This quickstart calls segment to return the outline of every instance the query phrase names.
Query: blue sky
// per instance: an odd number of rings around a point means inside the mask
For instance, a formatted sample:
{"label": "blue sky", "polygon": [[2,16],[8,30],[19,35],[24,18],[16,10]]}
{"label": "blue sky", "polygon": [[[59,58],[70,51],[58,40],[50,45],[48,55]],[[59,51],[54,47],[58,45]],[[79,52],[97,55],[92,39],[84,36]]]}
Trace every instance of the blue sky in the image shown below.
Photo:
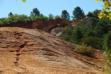
{"label": "blue sky", "polygon": [[54,16],[57,15],[61,15],[61,11],[63,10],[67,10],[70,14],[71,16],[72,14],[72,12],[76,6],[80,6],[84,11],[86,15],[89,11],[94,11],[96,9],[101,9],[103,5],[103,4],[99,2],[95,2],[94,0],[28,0],[26,1],[28,2],[24,3],[20,0],[0,0],[0,17],[7,17],[9,12],[13,12],[15,15],[15,13],[19,14],[23,14],[30,15],[31,10],[34,8],[38,8],[40,11],[42,13],[47,16],[50,14],[53,14]]}

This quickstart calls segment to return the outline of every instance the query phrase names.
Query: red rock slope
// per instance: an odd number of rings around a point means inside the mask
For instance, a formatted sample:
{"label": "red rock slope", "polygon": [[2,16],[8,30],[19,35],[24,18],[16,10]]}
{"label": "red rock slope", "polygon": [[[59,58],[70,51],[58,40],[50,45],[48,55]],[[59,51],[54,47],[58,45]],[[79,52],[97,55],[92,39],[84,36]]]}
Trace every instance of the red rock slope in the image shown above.
{"label": "red rock slope", "polygon": [[45,32],[39,30],[29,29],[14,27],[13,28],[9,27],[3,27],[5,28],[0,28],[0,74],[105,74],[105,73],[101,71],[97,71],[94,67],[95,64],[98,68],[98,66],[102,66],[103,63],[104,65],[103,59],[99,58],[93,59],[95,58],[92,58],[77,54],[78,53],[73,52],[73,50],[75,47],[75,45],[64,41],[60,39]]}

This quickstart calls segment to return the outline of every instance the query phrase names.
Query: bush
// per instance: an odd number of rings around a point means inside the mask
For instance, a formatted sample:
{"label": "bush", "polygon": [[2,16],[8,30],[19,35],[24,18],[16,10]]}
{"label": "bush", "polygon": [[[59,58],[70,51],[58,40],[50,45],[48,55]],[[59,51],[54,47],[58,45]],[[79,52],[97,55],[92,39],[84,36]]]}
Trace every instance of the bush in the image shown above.
{"label": "bush", "polygon": [[74,50],[75,52],[85,55],[91,57],[95,56],[94,55],[95,50],[92,48],[83,44],[80,46],[79,44]]}
{"label": "bush", "polygon": [[104,47],[103,48],[107,50],[111,50],[111,31],[110,31],[105,35],[104,40]]}
{"label": "bush", "polygon": [[72,28],[70,28],[64,32],[62,36],[64,37],[62,38],[73,43],[82,44],[80,43],[85,43],[87,45],[97,49],[104,49],[103,46],[104,35],[108,33],[109,30],[110,32],[111,28],[111,20],[110,20],[107,18],[98,19],[96,16],[92,16],[94,17],[91,17],[87,19],[87,23],[83,25]]}
{"label": "bush", "polygon": [[85,37],[82,39],[82,42],[88,46],[90,46],[97,49],[102,49],[102,39],[97,37],[89,36]]}
{"label": "bush", "polygon": [[103,47],[105,50],[106,56],[108,60],[110,63],[111,65],[111,31],[110,31],[105,35],[104,39],[104,43]]}
{"label": "bush", "polygon": [[81,28],[83,27],[79,26],[78,27],[72,28],[67,28],[65,32],[63,33],[62,38],[63,39],[67,41],[69,41],[73,43],[81,44],[81,40],[83,36],[83,30]]}
{"label": "bush", "polygon": [[111,20],[108,19],[108,18],[104,18],[100,20],[99,20],[96,25],[94,31],[96,32],[96,36],[101,37],[105,36],[103,35],[107,33],[108,33],[109,30],[111,30]]}
{"label": "bush", "polygon": [[43,21],[48,21],[48,17],[44,16],[36,16],[31,19],[34,21],[38,20]]}
{"label": "bush", "polygon": [[31,18],[25,15],[20,15],[14,14],[16,15],[10,16],[7,18],[7,21],[10,23],[23,22],[27,22],[31,21]]}
{"label": "bush", "polygon": [[85,25],[86,28],[94,29],[94,26],[95,28],[97,21],[98,23],[98,19],[94,17],[91,17],[87,19],[87,23]]}
{"label": "bush", "polygon": [[7,18],[1,18],[0,21],[0,26],[2,26],[6,24],[7,24],[6,19]]}
{"label": "bush", "polygon": [[1,18],[0,21],[0,25],[5,25],[14,23],[19,22],[27,22],[31,21],[31,18],[25,15],[19,15],[15,14],[15,15],[10,16],[7,18]]}
{"label": "bush", "polygon": [[105,51],[105,55],[107,59],[107,72],[109,72],[109,74],[111,73],[111,31],[110,31],[105,35],[104,39],[104,43],[103,47]]}
{"label": "bush", "polygon": [[72,37],[72,32],[73,28],[67,28],[63,34],[61,36],[62,39],[70,42],[73,42]]}
{"label": "bush", "polygon": [[78,28],[74,28],[73,31],[73,37],[75,41],[80,42],[83,36],[82,30],[81,27],[76,27]]}

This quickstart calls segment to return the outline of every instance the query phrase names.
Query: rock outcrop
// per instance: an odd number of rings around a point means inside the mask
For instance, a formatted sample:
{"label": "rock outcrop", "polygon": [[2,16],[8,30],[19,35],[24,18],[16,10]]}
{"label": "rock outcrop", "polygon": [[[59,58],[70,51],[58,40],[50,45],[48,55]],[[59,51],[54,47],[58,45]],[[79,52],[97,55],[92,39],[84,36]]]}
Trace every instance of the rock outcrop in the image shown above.
{"label": "rock outcrop", "polygon": [[[77,46],[73,44],[62,40],[43,31],[35,29],[30,29],[14,27],[1,27],[0,30],[0,74],[104,74],[104,72],[95,69],[94,66],[97,66],[97,68],[100,68],[104,63],[102,55],[102,51],[100,56],[99,54],[99,57],[93,58],[87,57],[76,53],[72,50]],[[99,50],[98,52],[100,53]]]}

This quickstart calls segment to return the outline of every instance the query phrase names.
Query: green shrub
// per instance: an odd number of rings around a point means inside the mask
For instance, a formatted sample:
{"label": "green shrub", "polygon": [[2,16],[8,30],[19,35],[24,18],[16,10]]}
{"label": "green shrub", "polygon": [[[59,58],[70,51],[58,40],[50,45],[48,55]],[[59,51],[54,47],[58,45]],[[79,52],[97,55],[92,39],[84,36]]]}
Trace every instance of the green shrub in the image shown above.
{"label": "green shrub", "polygon": [[109,74],[111,73],[111,31],[110,31],[105,35],[104,39],[104,43],[103,47],[105,51],[105,55],[107,59],[107,64],[106,71],[110,73]]}
{"label": "green shrub", "polygon": [[67,28],[63,34],[61,36],[62,39],[70,42],[73,42],[72,37],[72,32],[73,28]]}
{"label": "green shrub", "polygon": [[7,18],[1,18],[0,21],[0,25],[3,25],[1,26],[14,23],[21,22],[30,22],[31,20],[31,18],[25,15],[21,15],[15,14],[16,15],[12,15]]}
{"label": "green shrub", "polygon": [[94,31],[96,32],[96,36],[101,37],[102,37],[107,33],[109,33],[107,32],[111,30],[111,20],[107,19],[109,18],[104,18],[100,20],[96,23],[96,25]]}
{"label": "green shrub", "polygon": [[16,15],[10,16],[9,17],[5,19],[6,24],[9,24],[19,22],[27,22],[31,21],[31,18],[27,17],[29,16],[24,15],[20,15],[14,14]]}
{"label": "green shrub", "polygon": [[83,36],[83,35],[81,27],[76,27],[78,28],[74,28],[73,31],[73,36],[72,34],[73,39],[76,43],[80,43]]}
{"label": "green shrub", "polygon": [[34,21],[38,20],[43,21],[48,21],[48,17],[44,16],[36,16],[31,19]]}
{"label": "green shrub", "polygon": [[92,29],[96,26],[96,24],[98,21],[98,19],[94,17],[91,17],[87,19],[87,24],[86,22],[85,27]]}
{"label": "green shrub", "polygon": [[8,17],[7,20],[12,23],[21,22],[27,22],[31,20],[32,19],[25,15],[20,15],[14,14],[16,15],[10,16]]}
{"label": "green shrub", "polygon": [[0,21],[0,26],[2,26],[6,24],[7,24],[6,19],[7,18],[1,18]]}
{"label": "green shrub", "polygon": [[111,64],[111,31],[110,31],[105,35],[104,39],[104,43],[103,47],[105,50],[106,56],[110,64]]}
{"label": "green shrub", "polygon": [[71,28],[67,28],[66,30],[62,35],[62,39],[63,39],[70,42],[74,43],[81,44],[81,39],[83,38],[83,34],[85,30],[82,30],[84,29],[80,26],[76,26],[78,27]]}
{"label": "green shrub", "polygon": [[111,31],[110,31],[105,35],[104,40],[104,47],[103,48],[107,50],[110,50],[111,52]]}
{"label": "green shrub", "polygon": [[83,44],[80,46],[79,44],[74,50],[75,52],[85,55],[91,57],[95,56],[94,55],[95,50],[92,48]]}
{"label": "green shrub", "polygon": [[102,39],[97,37],[89,36],[85,37],[82,39],[82,42],[88,46],[90,46],[97,49],[102,49]]}

